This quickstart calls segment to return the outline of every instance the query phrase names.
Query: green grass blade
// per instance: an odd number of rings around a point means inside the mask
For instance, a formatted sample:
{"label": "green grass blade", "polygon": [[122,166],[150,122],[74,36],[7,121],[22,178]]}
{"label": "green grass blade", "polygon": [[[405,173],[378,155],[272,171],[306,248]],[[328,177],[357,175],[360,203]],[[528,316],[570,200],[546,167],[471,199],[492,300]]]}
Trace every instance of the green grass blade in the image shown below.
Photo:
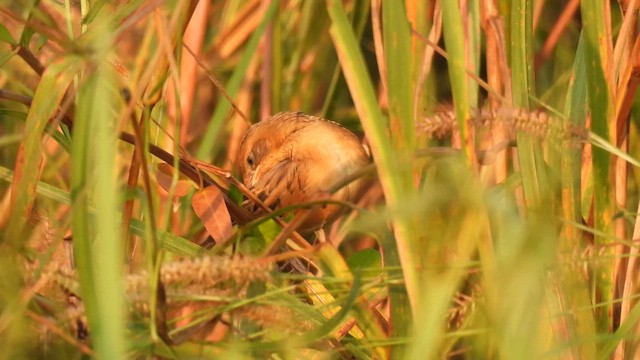
{"label": "green grass blade", "polygon": [[384,51],[385,59],[387,66],[386,70],[387,76],[387,89],[389,104],[389,110],[392,138],[397,147],[405,154],[411,154],[415,146],[413,106],[413,98],[412,94],[413,84],[413,58],[411,50],[411,30],[406,14],[404,1],[388,0],[382,0],[382,16]]}
{"label": "green grass blade", "polygon": [[[563,216],[575,223],[581,223],[583,218],[581,191],[581,166],[582,148],[569,148],[564,150],[561,162],[561,170],[562,192],[567,195],[563,198]],[[585,127],[588,112],[587,75],[583,48],[584,44],[584,34],[580,38],[573,66],[573,74],[567,94],[565,113],[568,122],[577,126]],[[585,282],[580,275],[570,270],[565,270],[558,279],[562,289],[571,289],[571,291],[564,291],[554,299],[561,298],[557,305],[559,313],[570,311],[577,308],[588,308],[591,304],[589,289],[584,287]],[[581,339],[587,338],[595,333],[596,326],[593,312],[589,311],[577,312],[574,321],[568,322],[566,338],[560,340],[557,344],[562,345],[574,338]],[[576,244],[583,244],[581,231],[572,226],[565,226],[559,247],[560,251],[569,252],[576,248]],[[576,346],[573,352],[578,358],[591,358],[596,352],[595,344],[585,341]],[[585,213],[587,217],[587,209]]]}
{"label": "green grass blade", "polygon": [[[535,94],[534,88],[532,39],[533,21],[532,0],[519,0],[512,3],[511,12],[511,68],[513,105],[517,108],[530,109],[530,96]],[[547,185],[546,178],[547,178],[540,144],[526,134],[518,134],[518,159],[522,175],[522,184],[527,206],[538,209],[542,204],[543,198],[549,189],[544,189]]]}
{"label": "green grass blade", "polygon": [[519,107],[529,109],[529,94],[535,94],[535,89],[533,81],[533,45],[532,41],[533,21],[532,1],[528,0],[516,0],[511,5],[511,22],[510,51],[513,105]]}
{"label": "green grass blade", "polygon": [[[554,259],[553,254],[557,240],[552,226],[554,202],[552,185],[550,181],[541,143],[529,134],[523,131],[517,134],[518,162],[525,202],[527,220],[515,225],[504,223],[507,213],[500,216],[501,226],[506,231],[495,239],[497,268],[499,274],[509,274],[509,277],[500,278],[496,293],[499,299],[496,303],[500,319],[497,329],[499,335],[498,348],[504,358],[537,358],[541,340],[529,334],[547,331],[540,319],[545,299],[544,289],[541,285],[545,276],[545,265]],[[514,107],[529,110],[530,106],[530,98],[535,96],[533,65],[533,0],[518,0],[511,3],[510,20],[510,47],[512,98]],[[509,230],[513,231],[509,239],[503,238]],[[537,235],[533,235],[532,229],[536,229]],[[526,250],[528,255],[522,255]]]}
{"label": "green grass blade", "polygon": [[18,234],[22,231],[33,204],[38,177],[33,175],[40,172],[42,145],[42,136],[49,120],[55,113],[67,89],[73,78],[79,70],[80,58],[70,57],[50,66],[44,74],[36,91],[33,101],[35,105],[31,107],[27,116],[25,127],[29,132],[29,136],[25,137],[20,146],[20,154],[16,164],[17,173],[15,175],[15,180],[12,185],[12,208],[10,224],[5,241],[14,244],[20,240]]}
{"label": "green grass blade", "polygon": [[[398,159],[395,155],[396,151],[389,145],[386,122],[379,108],[371,80],[350,23],[339,0],[328,0],[327,4],[329,15],[332,21],[330,31],[350,92],[363,127],[371,145],[371,151],[378,167],[381,182],[390,208],[399,210],[402,206],[403,196],[408,190],[402,187],[404,180],[397,176],[397,169]],[[399,215],[394,218],[395,232],[398,251],[398,257],[401,261],[407,290],[413,313],[417,311],[419,286],[419,281],[416,270],[419,259],[418,243],[412,240],[411,221],[407,218]],[[400,266],[396,263],[388,263],[384,266]],[[407,316],[405,320],[410,321],[411,317]]]}
{"label": "green grass blade", "polygon": [[[122,196],[118,179],[117,144],[118,133],[116,112],[113,107],[118,96],[112,70],[106,61],[113,35],[108,25],[108,16],[99,16],[90,26],[94,41],[91,45],[95,55],[95,62],[89,63],[77,94],[78,103],[72,142],[72,166],[71,183],[73,244],[81,291],[94,347],[99,357],[114,359],[123,358],[127,350],[126,335],[123,250],[122,232],[120,228]],[[91,217],[91,207],[95,207],[95,216]],[[106,7],[101,13],[106,13]]]}
{"label": "green grass blade", "polygon": [[[72,146],[72,162],[73,166],[72,183],[74,250],[75,261],[77,265],[82,295],[87,312],[87,317],[97,353],[106,358],[122,358],[126,350],[125,337],[123,271],[123,246],[119,223],[120,219],[119,210],[121,198],[115,176],[116,170],[115,152],[116,132],[113,124],[114,120],[111,105],[115,95],[110,91],[112,86],[108,70],[99,66],[94,72],[89,74],[78,95],[78,106]],[[91,206],[95,206],[95,217],[90,216]]]}
{"label": "green grass blade", "polygon": [[446,48],[448,55],[448,68],[457,120],[464,153],[466,154],[468,159],[475,159],[471,142],[468,120],[470,115],[470,104],[466,63],[464,31],[462,24],[462,18],[458,2],[447,2],[442,4],[443,30]]}
{"label": "green grass blade", "polygon": [[[594,134],[603,139],[611,140],[609,125],[610,121],[615,121],[615,112],[609,80],[606,74],[607,68],[607,38],[606,21],[603,16],[605,3],[595,0],[581,1],[581,11],[583,18],[585,40],[584,53],[587,72],[588,103],[591,115],[591,128]],[[613,233],[612,221],[615,210],[614,191],[612,178],[611,155],[606,151],[600,148],[594,147],[592,158],[594,205],[593,211],[595,229],[608,233]],[[611,313],[613,290],[613,266],[607,265],[596,267],[594,278],[598,293],[604,303],[609,305],[597,309],[598,328],[602,331],[610,330],[611,324],[609,314]],[[596,237],[596,243],[610,249],[610,241],[605,238]]]}

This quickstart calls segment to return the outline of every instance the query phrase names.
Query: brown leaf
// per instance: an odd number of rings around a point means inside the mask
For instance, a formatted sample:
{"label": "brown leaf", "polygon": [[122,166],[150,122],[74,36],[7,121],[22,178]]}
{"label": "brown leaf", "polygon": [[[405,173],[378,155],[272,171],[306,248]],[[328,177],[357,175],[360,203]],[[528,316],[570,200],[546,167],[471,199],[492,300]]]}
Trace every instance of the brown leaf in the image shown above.
{"label": "brown leaf", "polygon": [[[173,168],[170,164],[162,163],[158,165],[158,171],[156,174],[156,179],[161,188],[167,192],[171,191],[170,190],[173,177]],[[174,197],[182,197],[186,195],[190,192],[193,187],[190,181],[186,179],[179,178],[175,188]]]}
{"label": "brown leaf", "polygon": [[192,200],[192,206],[194,210],[203,223],[209,234],[215,239],[217,243],[222,243],[227,241],[232,235],[232,224],[230,216],[220,189],[215,186],[210,186],[195,193]]}

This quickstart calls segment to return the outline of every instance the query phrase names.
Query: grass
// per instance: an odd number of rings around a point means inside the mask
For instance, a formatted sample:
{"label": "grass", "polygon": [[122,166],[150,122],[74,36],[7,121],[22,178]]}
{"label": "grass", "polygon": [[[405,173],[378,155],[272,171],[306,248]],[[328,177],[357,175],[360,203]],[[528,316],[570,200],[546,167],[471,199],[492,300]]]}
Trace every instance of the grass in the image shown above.
{"label": "grass", "polygon": [[[459,2],[373,0],[160,2],[137,0],[126,2],[45,0],[28,4],[0,2],[0,268],[0,357],[196,358],[226,356],[237,358],[494,358],[517,359],[542,358],[636,358],[638,351],[638,180],[637,73],[640,48],[636,2],[491,0]],[[233,160],[248,124],[280,110],[301,111],[337,121],[367,140],[377,177],[351,212],[326,228],[327,243],[308,242],[278,212],[255,220],[241,207],[243,187],[234,177]]]}

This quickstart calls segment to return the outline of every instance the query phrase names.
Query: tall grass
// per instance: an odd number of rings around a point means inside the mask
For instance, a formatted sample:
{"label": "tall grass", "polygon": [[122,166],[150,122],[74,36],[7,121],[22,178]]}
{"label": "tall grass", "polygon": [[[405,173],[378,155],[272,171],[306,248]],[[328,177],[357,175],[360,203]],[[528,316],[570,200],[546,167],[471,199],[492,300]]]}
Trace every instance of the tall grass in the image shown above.
{"label": "tall grass", "polygon": [[[42,1],[25,4],[6,1],[0,5],[0,242],[0,358],[60,357],[137,358],[377,358],[415,359],[436,358],[637,358],[638,354],[638,195],[637,96],[640,43],[637,25],[638,1],[425,0],[271,1]],[[297,233],[278,212],[256,220],[241,207],[243,187],[233,176],[233,161],[243,134],[251,122],[282,109],[326,116],[362,136],[371,152],[376,176],[360,201],[343,218],[326,228],[327,242],[318,243]]]}

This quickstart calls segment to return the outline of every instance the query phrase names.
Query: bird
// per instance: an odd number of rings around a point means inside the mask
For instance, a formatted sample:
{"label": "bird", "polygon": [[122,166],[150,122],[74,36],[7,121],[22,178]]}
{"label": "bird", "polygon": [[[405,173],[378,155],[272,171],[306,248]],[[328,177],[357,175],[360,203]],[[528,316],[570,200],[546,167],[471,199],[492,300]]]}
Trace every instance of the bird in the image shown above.
{"label": "bird", "polygon": [[[316,201],[321,198],[325,199],[331,189],[363,169],[371,162],[369,154],[358,137],[346,128],[335,122],[297,112],[280,112],[254,124],[247,131],[241,142],[235,162],[242,182],[247,188],[273,210]],[[320,206],[310,207],[310,212],[297,230],[302,233],[307,233],[320,230],[339,216],[344,206],[336,204],[327,204]],[[355,202],[365,186],[365,179],[358,178],[331,194],[329,199],[350,203]]]}

